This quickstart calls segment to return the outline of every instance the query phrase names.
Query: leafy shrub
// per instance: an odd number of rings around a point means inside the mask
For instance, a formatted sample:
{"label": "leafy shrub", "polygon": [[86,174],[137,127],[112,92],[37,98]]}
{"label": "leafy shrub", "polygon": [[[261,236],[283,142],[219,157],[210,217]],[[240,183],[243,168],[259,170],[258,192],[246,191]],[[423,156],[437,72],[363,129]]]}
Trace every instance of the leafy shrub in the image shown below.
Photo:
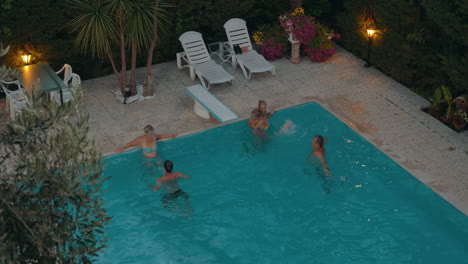
{"label": "leafy shrub", "polygon": [[278,17],[282,27],[290,37],[290,40],[297,41],[305,46],[303,51],[306,56],[310,57],[311,61],[318,62],[323,62],[335,54],[336,50],[332,41],[333,38],[339,38],[341,35],[332,33],[332,31],[321,24],[313,17],[305,15],[303,8],[296,8],[293,12],[284,14]]}
{"label": "leafy shrub", "polygon": [[271,24],[265,25],[260,26],[258,30],[252,37],[255,43],[261,47],[261,54],[268,60],[273,61],[282,58],[285,52],[287,39],[285,34],[283,30],[276,24]]}
{"label": "leafy shrub", "polygon": [[[101,154],[97,153],[93,142],[87,139],[88,117],[81,108],[81,93],[77,93],[74,100],[62,106],[58,105],[53,101],[48,105],[44,91],[35,87],[31,96],[28,92],[29,106],[14,120],[0,119],[0,263],[92,263],[96,258],[98,253],[105,245],[106,237],[103,232],[106,225],[110,220],[105,211],[100,190],[103,179],[102,175]],[[0,75],[10,77],[12,72],[9,67],[2,65]],[[0,45],[0,57],[8,51]],[[4,109],[0,109],[0,116],[5,117]]]}
{"label": "leafy shrub", "polygon": [[304,14],[304,10],[301,8],[296,8],[293,12],[284,14],[279,17],[279,20],[282,28],[283,28],[287,35],[289,35],[292,40],[297,41],[302,44],[307,44],[311,42],[314,38],[316,34],[317,27],[315,23],[315,18]]}
{"label": "leafy shrub", "polygon": [[464,131],[468,124],[468,95],[463,95],[453,99],[451,92],[448,87],[441,85],[443,86],[438,87],[435,92],[431,99],[431,104],[426,110],[428,113],[439,120],[457,131]]}
{"label": "leafy shrub", "polygon": [[317,22],[317,29],[315,37],[312,41],[308,43],[304,49],[304,54],[310,57],[311,61],[317,62],[321,62],[325,61],[336,53],[336,49],[332,40],[333,39],[339,39],[340,35],[334,33],[329,29]]}

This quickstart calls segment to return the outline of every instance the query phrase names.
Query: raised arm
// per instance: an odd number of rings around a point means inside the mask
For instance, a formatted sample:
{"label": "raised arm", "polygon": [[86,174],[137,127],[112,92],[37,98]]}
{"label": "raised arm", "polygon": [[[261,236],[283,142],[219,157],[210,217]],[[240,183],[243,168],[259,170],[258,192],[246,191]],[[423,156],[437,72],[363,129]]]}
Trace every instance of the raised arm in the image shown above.
{"label": "raised arm", "polygon": [[140,137],[128,143],[124,146],[114,151],[119,153],[130,147],[135,146],[141,143],[143,139],[143,137]]}
{"label": "raised arm", "polygon": [[159,134],[158,137],[159,135],[159,139],[161,139],[172,138],[172,139],[177,137],[177,134]]}
{"label": "raised arm", "polygon": [[192,178],[188,175],[182,174],[184,173],[177,172],[177,177],[186,178],[184,179],[189,179]]}
{"label": "raised arm", "polygon": [[271,117],[275,112],[275,110],[274,110],[270,111],[270,112],[266,114],[267,119]]}

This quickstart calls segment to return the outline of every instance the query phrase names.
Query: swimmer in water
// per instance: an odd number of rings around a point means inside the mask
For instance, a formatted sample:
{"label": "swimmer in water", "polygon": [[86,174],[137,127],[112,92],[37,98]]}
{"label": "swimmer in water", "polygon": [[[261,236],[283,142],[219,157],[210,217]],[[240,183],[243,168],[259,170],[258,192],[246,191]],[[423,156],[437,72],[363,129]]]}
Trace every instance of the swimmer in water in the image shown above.
{"label": "swimmer in water", "polygon": [[253,128],[254,128],[254,124],[257,124],[258,119],[261,119],[265,121],[265,123],[269,123],[268,122],[267,120],[273,115],[275,111],[273,110],[269,113],[267,113],[267,105],[265,101],[264,100],[260,100],[258,103],[258,107],[253,109],[251,116],[249,119],[248,125]]}
{"label": "swimmer in water", "polygon": [[114,151],[119,153],[130,147],[139,145],[142,147],[143,153],[145,157],[152,158],[156,157],[157,153],[157,142],[161,139],[174,138],[178,135],[174,134],[168,134],[170,135],[156,134],[154,133],[154,129],[151,125],[147,125],[144,129],[145,134],[142,136],[128,143],[124,146]]}
{"label": "swimmer in water", "polygon": [[182,197],[187,201],[189,197],[187,193],[186,193],[179,187],[178,183],[178,179],[181,178],[190,179],[190,176],[184,174],[179,172],[172,172],[173,168],[173,163],[167,159],[164,163],[164,175],[157,179],[155,186],[153,187],[153,191],[157,192],[163,184],[167,193],[162,196],[161,201],[164,205],[172,201],[177,200],[178,197]]}
{"label": "swimmer in water", "polygon": [[325,160],[325,154],[324,141],[325,141],[323,137],[319,135],[316,135],[312,140],[312,141],[311,145],[313,150],[309,156],[310,157],[316,157],[320,162],[322,166],[323,171],[328,175],[330,173],[328,167],[328,166]]}
{"label": "swimmer in water", "polygon": [[258,103],[258,107],[257,107],[261,112],[261,118],[265,119],[269,119],[275,112],[275,110],[270,111],[272,112],[267,113],[267,106],[266,101],[262,100],[261,99]]}
{"label": "swimmer in water", "polygon": [[[317,173],[320,182],[324,190],[328,195],[331,191],[332,184],[333,184],[328,166],[325,160],[325,152],[324,143],[325,141],[323,137],[317,134],[312,140],[311,147],[312,145],[312,151],[308,158],[309,161],[315,169]],[[311,175],[309,170],[305,169],[304,172],[309,175]]]}
{"label": "swimmer in water", "polygon": [[261,117],[262,113],[257,107],[252,113],[253,120],[250,125],[253,129],[253,133],[261,136],[266,135],[266,132],[270,126],[267,120]]}

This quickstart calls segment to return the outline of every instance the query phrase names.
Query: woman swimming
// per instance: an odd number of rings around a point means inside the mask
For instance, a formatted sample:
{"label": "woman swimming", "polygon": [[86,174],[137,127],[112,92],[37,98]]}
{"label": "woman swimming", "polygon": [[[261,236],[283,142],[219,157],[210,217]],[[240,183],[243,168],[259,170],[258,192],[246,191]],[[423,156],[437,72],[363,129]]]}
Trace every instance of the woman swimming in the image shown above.
{"label": "woman swimming", "polygon": [[141,145],[143,152],[144,156],[147,157],[152,158],[156,156],[157,154],[157,141],[161,139],[170,138],[174,138],[178,135],[174,134],[165,135],[161,134],[156,134],[154,133],[154,129],[151,125],[147,125],[144,129],[145,134],[142,136],[128,143],[124,146],[115,151],[119,153],[130,147],[134,146]]}
{"label": "woman swimming", "polygon": [[252,113],[251,120],[249,120],[249,126],[252,128],[252,132],[257,135],[266,135],[266,132],[270,126],[267,120],[261,117],[262,113],[260,109],[256,108]]}
{"label": "woman swimming", "polygon": [[267,113],[267,106],[266,101],[262,100],[261,99],[258,103],[258,105],[257,110],[258,108],[261,112],[261,118],[265,119],[269,119],[275,112],[275,110],[270,111],[272,112]]}

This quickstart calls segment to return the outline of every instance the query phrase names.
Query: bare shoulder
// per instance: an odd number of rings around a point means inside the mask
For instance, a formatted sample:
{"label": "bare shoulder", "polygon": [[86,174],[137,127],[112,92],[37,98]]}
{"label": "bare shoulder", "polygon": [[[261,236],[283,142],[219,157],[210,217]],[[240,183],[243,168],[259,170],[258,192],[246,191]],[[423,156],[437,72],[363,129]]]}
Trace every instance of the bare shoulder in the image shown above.
{"label": "bare shoulder", "polygon": [[168,181],[176,179],[178,177],[177,174],[178,173],[169,173],[159,178],[158,180],[163,181]]}
{"label": "bare shoulder", "polygon": [[312,154],[316,156],[317,156],[317,157],[322,159],[324,156],[324,152],[318,151],[314,151]]}
{"label": "bare shoulder", "polygon": [[180,172],[176,172],[174,173],[176,177],[185,177],[186,175]]}

